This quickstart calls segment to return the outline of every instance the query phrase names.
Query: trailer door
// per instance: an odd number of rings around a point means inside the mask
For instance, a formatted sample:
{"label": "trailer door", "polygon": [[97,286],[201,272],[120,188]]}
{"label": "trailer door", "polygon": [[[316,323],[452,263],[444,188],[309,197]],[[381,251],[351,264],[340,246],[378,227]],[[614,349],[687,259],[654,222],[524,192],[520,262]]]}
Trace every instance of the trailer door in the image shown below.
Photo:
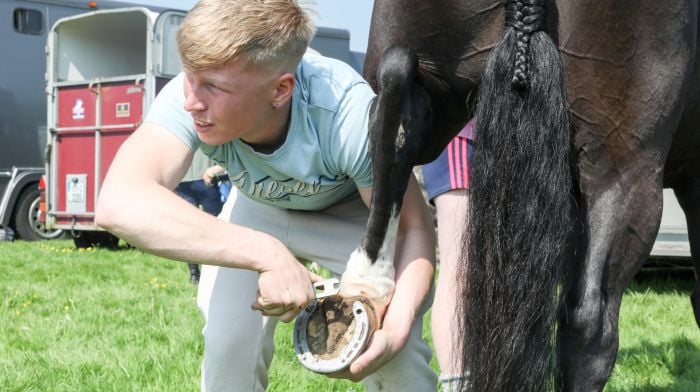
{"label": "trailer door", "polygon": [[176,34],[186,14],[184,11],[168,10],[159,14],[154,24],[153,39],[152,61],[154,72],[156,79],[155,93],[157,94],[166,83],[180,72],[182,67],[176,44]]}

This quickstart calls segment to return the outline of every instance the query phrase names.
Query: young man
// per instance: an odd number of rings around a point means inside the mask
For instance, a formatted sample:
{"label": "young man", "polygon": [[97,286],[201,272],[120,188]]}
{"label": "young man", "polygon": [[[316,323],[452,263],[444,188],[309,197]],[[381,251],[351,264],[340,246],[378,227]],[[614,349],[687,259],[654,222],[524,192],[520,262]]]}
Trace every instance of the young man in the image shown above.
{"label": "young man", "polygon": [[[312,283],[316,279],[296,258],[314,260],[339,275],[360,239],[367,219],[372,180],[371,164],[368,151],[368,118],[374,94],[362,78],[344,63],[313,54],[304,55],[315,29],[309,14],[293,0],[202,0],[189,12],[178,34],[178,45],[185,72],[167,84],[154,103],[143,125],[123,144],[102,187],[96,220],[100,225],[137,246],[164,257],[210,265],[203,267],[197,300],[205,318],[205,350],[202,368],[202,390],[264,391],[273,349],[273,333],[276,320],[289,321],[314,298]],[[435,390],[437,379],[428,365],[431,353],[421,336],[422,316],[430,304],[435,240],[424,201],[413,178],[403,202],[395,260],[396,282],[391,294],[372,300],[386,304],[382,328],[376,331],[367,349],[346,370],[333,376],[363,381],[369,391],[385,389],[408,391]],[[198,147],[227,170],[238,192],[228,201],[234,205],[217,219],[193,207],[169,191],[180,181]]]}

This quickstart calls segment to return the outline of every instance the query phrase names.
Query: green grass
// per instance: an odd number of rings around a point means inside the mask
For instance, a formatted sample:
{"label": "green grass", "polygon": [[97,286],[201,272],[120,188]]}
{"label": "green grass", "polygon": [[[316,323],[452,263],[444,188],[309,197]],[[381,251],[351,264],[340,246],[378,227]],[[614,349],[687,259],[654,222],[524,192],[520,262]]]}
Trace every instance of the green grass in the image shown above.
{"label": "green grass", "polygon": [[[188,283],[187,267],[183,264],[164,260],[132,249],[77,251],[70,241],[17,243],[0,243],[0,391],[197,391],[199,384],[199,365],[203,349],[200,334],[203,322],[196,306],[196,289]],[[700,333],[692,318],[688,297],[692,285],[688,276],[672,276],[646,273],[644,278],[637,279],[628,291],[623,302],[619,359],[606,391],[698,391],[700,379]],[[291,341],[291,325],[280,323],[276,336],[276,354],[270,374],[270,391],[364,391],[362,385],[340,380],[331,380],[303,369],[294,356]],[[426,317],[425,334],[429,338],[429,323]]]}
{"label": "green grass", "polygon": [[620,320],[621,327],[620,346],[617,362],[607,391],[680,391],[695,392],[700,391],[700,333],[694,319],[690,304],[689,295],[692,290],[692,271],[654,271],[650,270],[641,272],[630,286],[623,298]]}

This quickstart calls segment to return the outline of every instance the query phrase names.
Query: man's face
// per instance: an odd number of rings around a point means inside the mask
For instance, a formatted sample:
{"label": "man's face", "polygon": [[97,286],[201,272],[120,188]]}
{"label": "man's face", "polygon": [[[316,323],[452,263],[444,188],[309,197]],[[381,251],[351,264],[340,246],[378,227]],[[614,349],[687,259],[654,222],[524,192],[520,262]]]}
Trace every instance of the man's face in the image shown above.
{"label": "man's face", "polygon": [[233,61],[220,68],[197,71],[185,71],[184,93],[185,97],[185,109],[192,115],[199,138],[205,143],[211,145],[219,145],[238,138],[250,144],[264,144],[276,135],[270,135],[272,103],[277,85],[277,74],[264,69],[253,69],[244,65],[243,61]]}

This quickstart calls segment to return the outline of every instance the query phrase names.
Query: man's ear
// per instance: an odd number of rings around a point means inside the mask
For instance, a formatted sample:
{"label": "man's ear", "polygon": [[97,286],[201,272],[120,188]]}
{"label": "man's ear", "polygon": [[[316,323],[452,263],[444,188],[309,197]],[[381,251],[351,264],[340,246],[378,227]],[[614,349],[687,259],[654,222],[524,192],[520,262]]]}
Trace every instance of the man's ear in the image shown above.
{"label": "man's ear", "polygon": [[277,106],[277,107],[285,105],[291,99],[295,85],[295,78],[293,73],[284,73],[278,77],[273,97],[273,105]]}

